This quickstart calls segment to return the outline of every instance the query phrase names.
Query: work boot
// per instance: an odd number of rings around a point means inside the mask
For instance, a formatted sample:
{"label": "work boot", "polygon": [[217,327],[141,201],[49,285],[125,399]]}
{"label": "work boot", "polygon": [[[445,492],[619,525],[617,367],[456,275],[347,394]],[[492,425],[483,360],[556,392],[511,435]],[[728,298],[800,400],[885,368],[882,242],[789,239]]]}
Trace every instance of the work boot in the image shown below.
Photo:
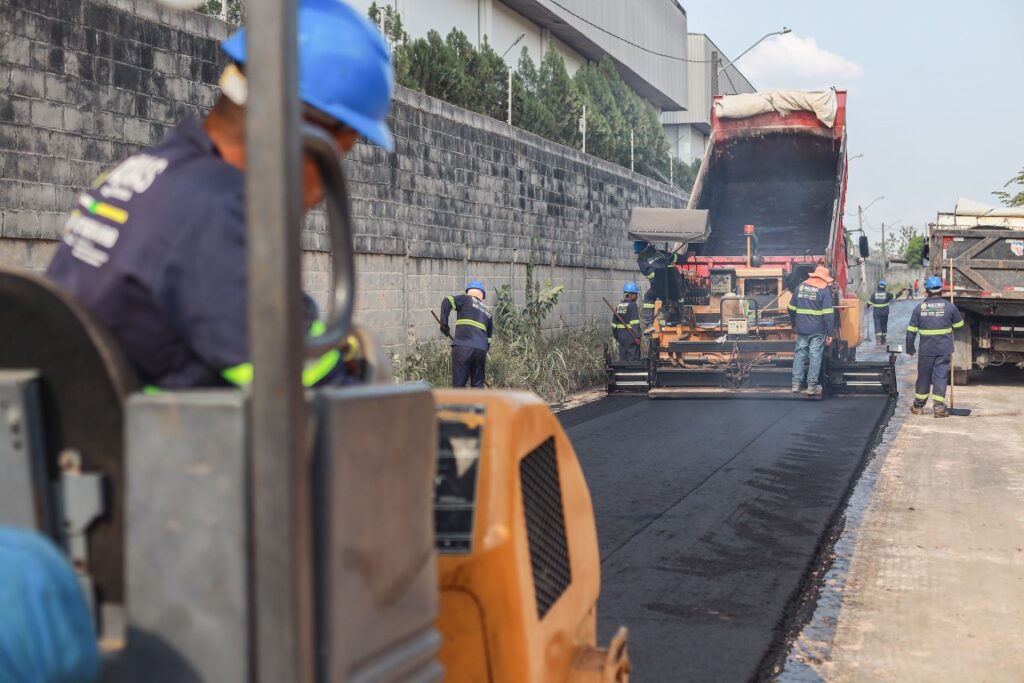
{"label": "work boot", "polygon": [[949,416],[948,409],[944,403],[935,403],[933,407],[933,416],[936,418],[944,418]]}
{"label": "work boot", "polygon": [[812,397],[821,397],[823,392],[822,391],[822,387],[819,385],[809,385],[806,391],[806,395]]}
{"label": "work boot", "polygon": [[921,401],[915,400],[912,405],[910,409],[912,414],[921,415],[924,413],[925,402]]}
{"label": "work boot", "polygon": [[880,334],[876,334],[875,337],[875,343],[876,345],[880,345],[883,343],[882,338]]}

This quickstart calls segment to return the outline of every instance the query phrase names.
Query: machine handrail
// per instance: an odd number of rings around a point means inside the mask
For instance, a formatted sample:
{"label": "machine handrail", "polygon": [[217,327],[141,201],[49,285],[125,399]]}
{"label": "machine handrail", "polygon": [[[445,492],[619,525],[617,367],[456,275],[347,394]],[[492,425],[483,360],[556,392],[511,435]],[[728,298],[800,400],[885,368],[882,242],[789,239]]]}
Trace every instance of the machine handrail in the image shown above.
{"label": "machine handrail", "polygon": [[309,124],[302,124],[300,131],[303,148],[314,160],[323,180],[332,258],[333,280],[330,309],[323,334],[306,338],[304,344],[306,357],[316,357],[342,344],[351,330],[355,293],[355,266],[351,216],[347,184],[342,167],[341,154],[331,136],[321,129]]}

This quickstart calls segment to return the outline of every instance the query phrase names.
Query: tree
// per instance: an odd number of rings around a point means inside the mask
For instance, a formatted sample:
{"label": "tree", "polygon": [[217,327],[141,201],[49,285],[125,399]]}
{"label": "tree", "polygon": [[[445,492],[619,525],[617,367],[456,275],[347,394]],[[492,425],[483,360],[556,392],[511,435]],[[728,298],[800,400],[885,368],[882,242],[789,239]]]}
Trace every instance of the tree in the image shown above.
{"label": "tree", "polygon": [[466,64],[460,60],[457,52],[435,31],[430,31],[424,39],[417,39],[408,44],[407,56],[409,60],[408,73],[409,82],[416,88],[429,95],[458,105],[465,95],[467,84]]}
{"label": "tree", "polygon": [[568,146],[579,146],[579,132],[578,123],[581,112],[580,97],[572,79],[568,75],[563,58],[554,48],[550,48],[543,57],[538,76],[538,85],[536,94],[547,111],[551,112],[553,129],[550,139]]}
{"label": "tree", "polygon": [[392,5],[386,5],[381,9],[376,2],[372,2],[368,10],[369,17],[381,30],[392,51],[392,61],[396,82],[406,87],[416,87],[409,75],[409,60],[408,45],[410,41],[410,36],[405,30],[400,14]]}
{"label": "tree", "polygon": [[[1004,205],[1012,207],[1020,207],[1024,206],[1024,167],[1019,172],[1019,173],[1004,184],[1004,189],[991,193],[998,198]],[[1004,190],[1009,188],[1013,185],[1017,185],[1019,189],[1012,193]]]}
{"label": "tree", "polygon": [[622,132],[625,128],[625,123],[609,83],[602,73],[598,63],[588,62],[578,69],[573,79],[583,105],[587,106],[587,152],[603,159],[612,159],[617,146],[620,142]]}
{"label": "tree", "polygon": [[243,23],[245,14],[244,0],[209,0],[202,5],[197,9],[202,13],[218,17],[234,25],[239,25]]}
{"label": "tree", "polygon": [[503,59],[490,45],[485,36],[482,47],[474,53],[468,70],[477,83],[474,89],[474,101],[470,108],[478,112],[503,121],[507,114],[507,68]]}
{"label": "tree", "polygon": [[546,107],[539,97],[540,81],[539,73],[527,49],[523,48],[519,60],[517,73],[513,81],[513,123],[517,126],[552,140],[556,129],[553,115]]}

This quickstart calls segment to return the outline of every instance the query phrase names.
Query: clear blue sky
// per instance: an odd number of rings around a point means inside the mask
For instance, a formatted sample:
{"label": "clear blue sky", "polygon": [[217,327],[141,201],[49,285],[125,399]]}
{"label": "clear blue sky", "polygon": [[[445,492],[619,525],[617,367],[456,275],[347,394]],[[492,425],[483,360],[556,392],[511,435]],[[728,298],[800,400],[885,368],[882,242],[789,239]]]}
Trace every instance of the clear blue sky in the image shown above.
{"label": "clear blue sky", "polygon": [[759,90],[780,87],[819,89],[832,85],[849,90],[848,129],[850,155],[865,155],[851,162],[846,209],[850,212],[884,194],[865,214],[876,242],[880,222],[913,224],[919,228],[933,220],[938,209],[951,209],[958,195],[996,204],[990,192],[999,188],[1024,165],[1024,0],[976,0],[969,2],[906,0],[869,0],[845,3],[796,0],[726,2],[722,0],[679,0],[688,13],[688,31],[708,34],[727,57],[735,57],[766,33],[788,25],[794,32],[784,39],[771,37],[736,63]]}

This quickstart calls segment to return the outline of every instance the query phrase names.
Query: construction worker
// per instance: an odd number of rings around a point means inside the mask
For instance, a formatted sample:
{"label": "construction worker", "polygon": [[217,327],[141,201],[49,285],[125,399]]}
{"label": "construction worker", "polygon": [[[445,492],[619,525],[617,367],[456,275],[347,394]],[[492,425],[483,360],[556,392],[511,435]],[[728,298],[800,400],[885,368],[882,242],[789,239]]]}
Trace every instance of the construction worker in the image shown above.
{"label": "construction worker", "polygon": [[[806,375],[807,395],[817,397],[823,395],[819,380],[821,363],[824,347],[831,344],[835,335],[835,325],[832,293],[829,285],[833,281],[827,268],[819,266],[797,288],[792,297],[788,310],[797,334],[792,376],[792,393],[798,393]],[[805,371],[805,362],[810,366]]]}
{"label": "construction worker", "polygon": [[[678,284],[678,294],[682,298],[682,290],[681,279],[673,266],[683,261],[678,253],[671,253],[658,249],[648,242],[643,240],[635,240],[633,244],[633,250],[637,257],[637,261],[640,272],[649,280],[649,287],[644,296],[642,304],[642,320],[645,334],[650,334],[653,330],[653,321],[656,302],[664,292],[658,291],[655,281],[659,273],[675,273],[675,279]],[[658,284],[663,290],[668,287],[668,277],[662,279]]]}
{"label": "construction worker", "polygon": [[631,281],[625,283],[623,289],[623,299],[617,306],[612,319],[612,327],[614,336],[618,344],[620,361],[635,361],[640,360],[640,354],[641,330],[637,302],[639,291],[637,284]]}
{"label": "construction worker", "polygon": [[919,295],[920,284],[919,279],[915,279],[913,283],[913,298],[917,298]]}
{"label": "construction worker", "polygon": [[[452,339],[452,386],[458,388],[465,387],[468,381],[473,388],[481,388],[485,386],[485,375],[487,355],[493,331],[493,319],[490,311],[484,302],[486,294],[483,282],[474,279],[467,286],[464,294],[453,296],[446,296],[441,302],[441,332]],[[456,310],[455,334],[451,336],[451,331],[448,322],[451,311]]]}
{"label": "construction worker", "polygon": [[[942,283],[940,277],[930,276],[925,281],[926,299],[914,309],[907,329],[906,342],[907,353],[911,356],[918,354],[917,373],[914,400],[910,411],[915,414],[923,414],[929,394],[933,402],[933,415],[937,418],[949,416],[944,397],[948,383],[953,349],[953,330],[965,326],[959,311],[953,303],[941,298]],[[915,351],[915,338],[919,334],[921,338],[919,351]]]}
{"label": "construction worker", "polygon": [[[221,44],[231,61],[220,79],[221,95],[204,121],[184,118],[159,144],[136,154],[97,179],[93,188],[82,194],[66,225],[64,238],[46,274],[74,295],[111,331],[144,383],[164,388],[247,384],[253,377],[248,345],[245,177],[246,160],[245,117],[248,83],[243,72],[247,59],[244,27]],[[305,120],[328,133],[343,154],[351,150],[360,135],[390,152],[394,144],[386,122],[394,82],[388,46],[376,27],[360,13],[338,0],[301,0],[297,16],[299,73],[297,87]],[[342,357],[336,348],[307,366],[302,376],[305,385],[346,381]],[[302,171],[302,204],[308,211],[324,198],[323,182],[312,158],[306,155]],[[307,296],[308,325],[312,334],[324,326],[315,322],[315,306]]]}
{"label": "construction worker", "polygon": [[886,343],[887,325],[890,309],[890,304],[896,298],[893,294],[887,291],[887,282],[883,279],[878,282],[877,289],[870,297],[868,303],[872,309],[876,344],[883,345]]}

